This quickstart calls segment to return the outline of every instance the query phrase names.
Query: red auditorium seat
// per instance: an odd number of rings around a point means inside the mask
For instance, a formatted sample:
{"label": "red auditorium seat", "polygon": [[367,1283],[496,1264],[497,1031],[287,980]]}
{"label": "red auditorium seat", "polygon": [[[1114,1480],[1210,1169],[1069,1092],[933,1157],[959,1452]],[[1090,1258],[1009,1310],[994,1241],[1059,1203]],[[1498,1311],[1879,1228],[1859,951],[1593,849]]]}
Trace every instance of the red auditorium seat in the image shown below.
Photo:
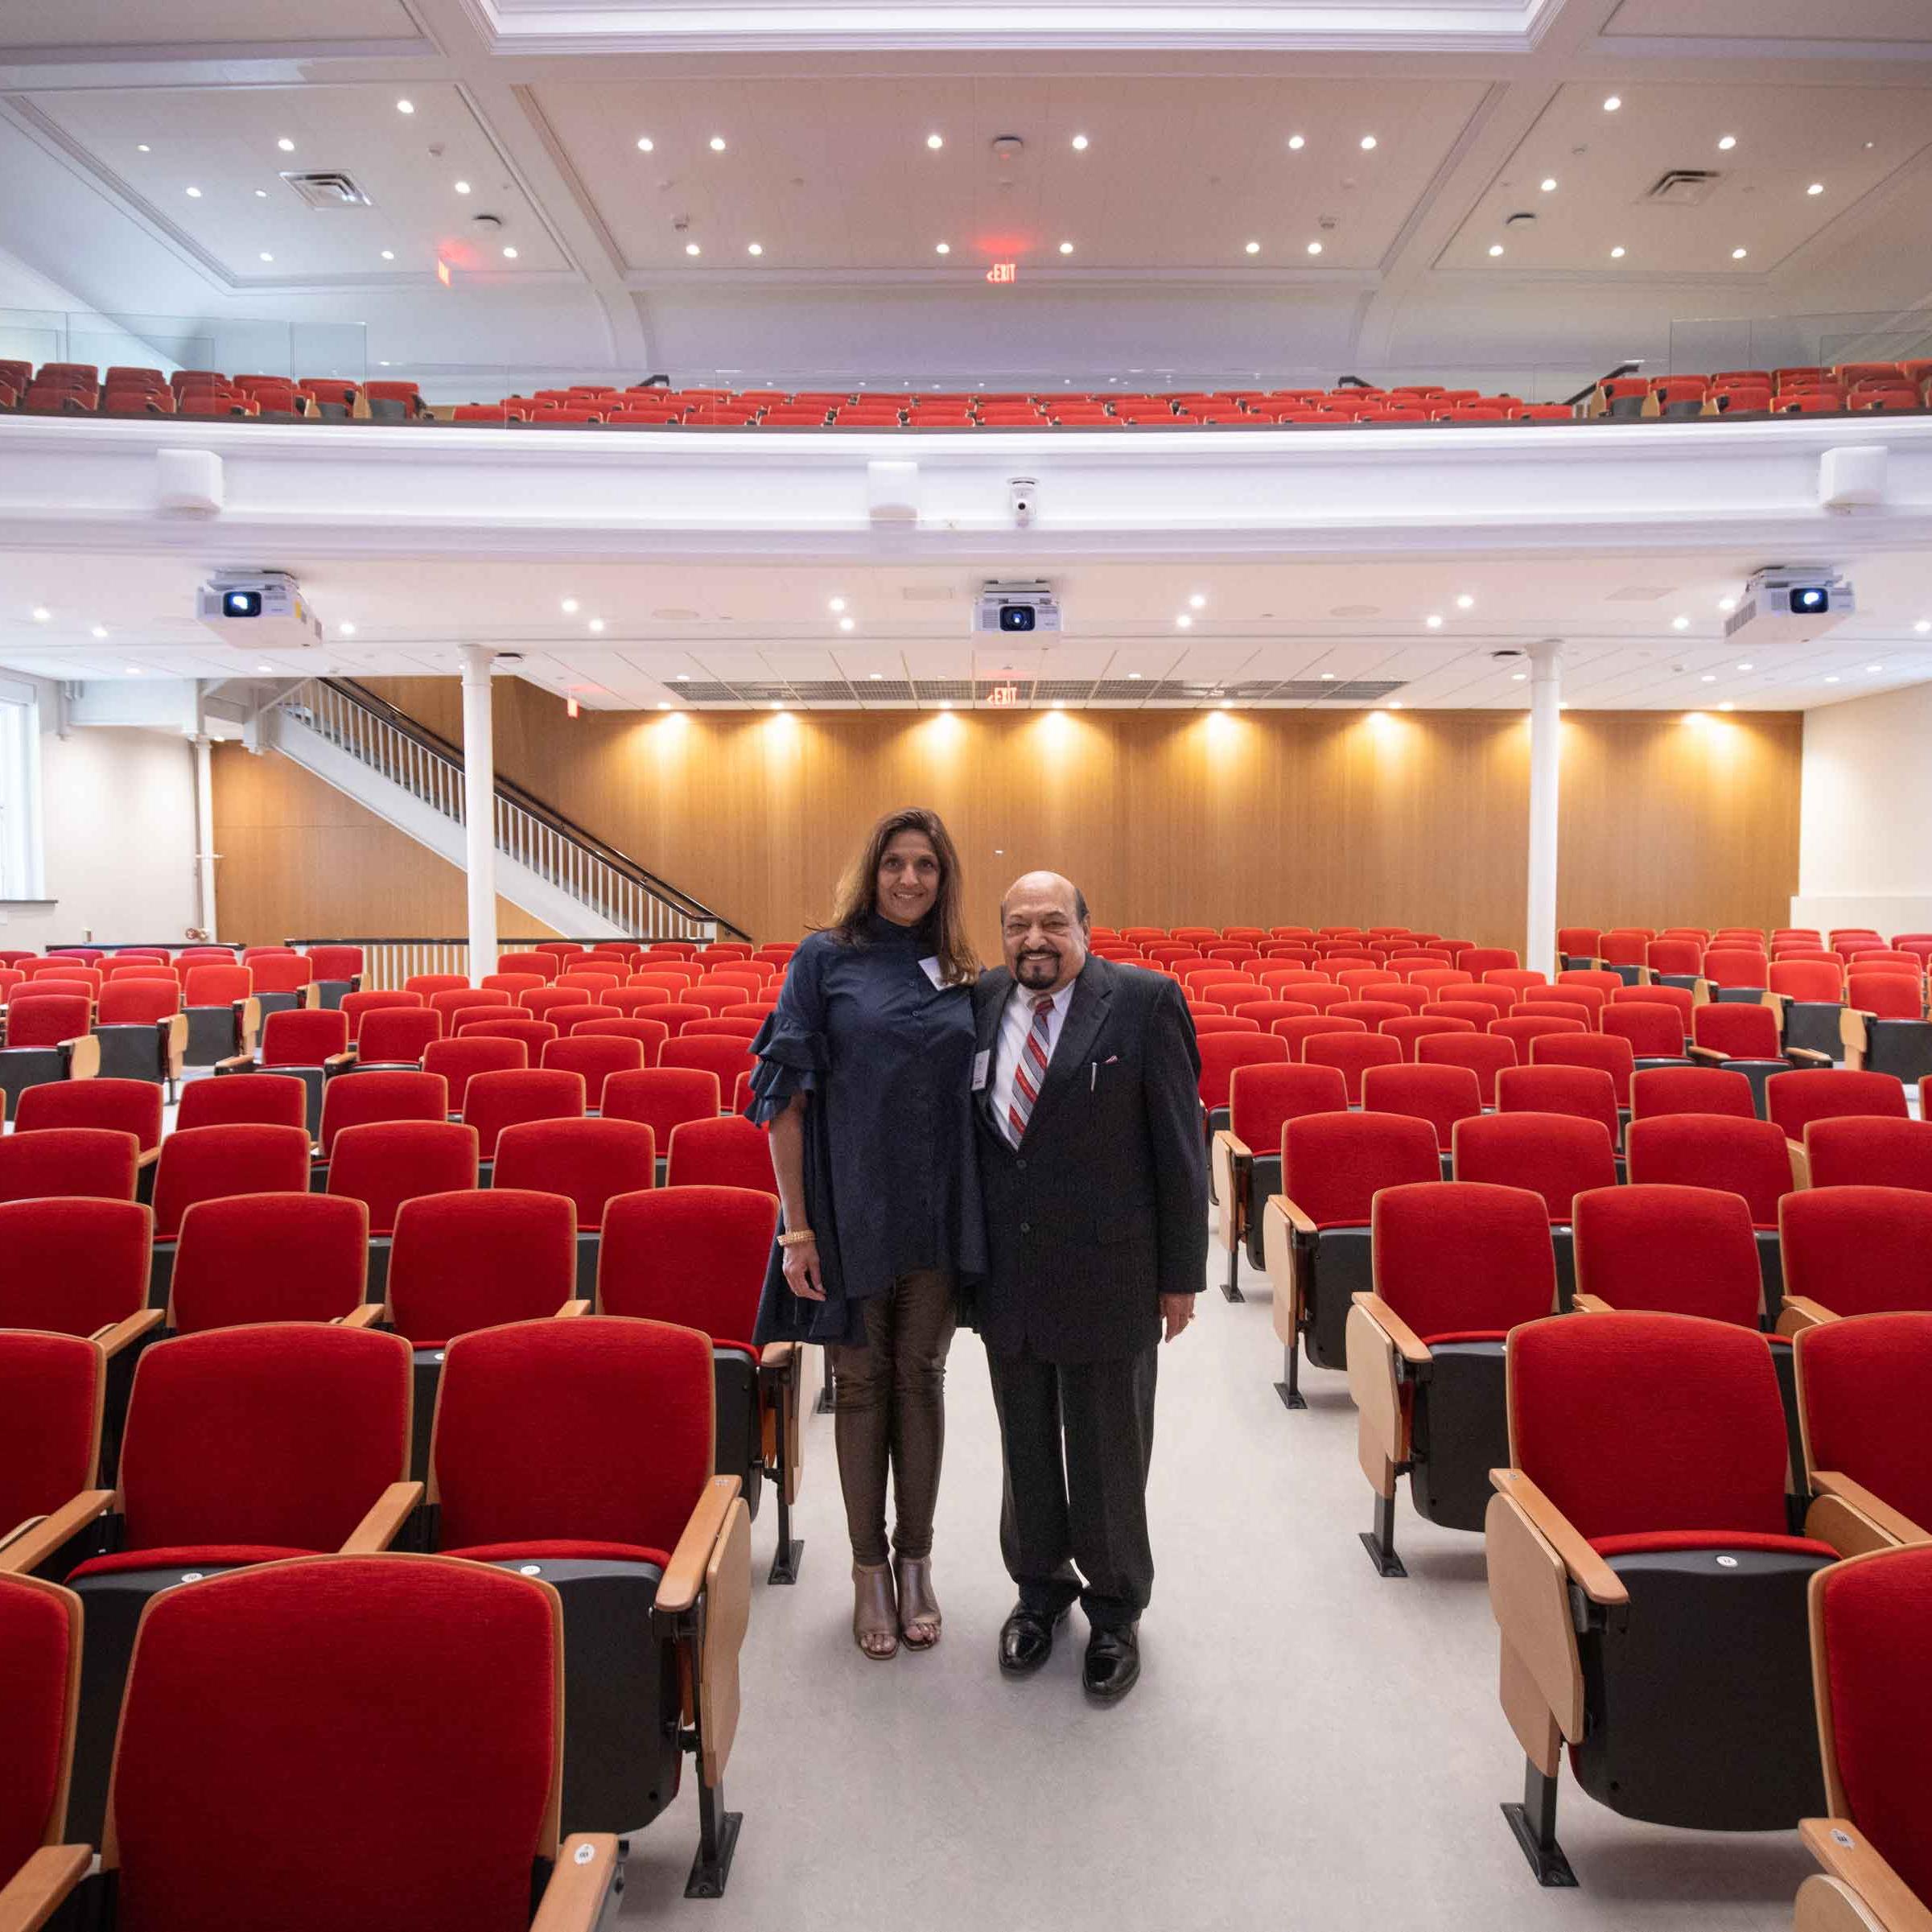
{"label": "red auditorium seat", "polygon": [[1851,1116],[1811,1121],[1805,1128],[1803,1146],[1808,1185],[1815,1188],[1864,1184],[1908,1188],[1932,1193],[1932,1121]]}
{"label": "red auditorium seat", "polygon": [[507,1126],[500,1135],[492,1180],[496,1186],[562,1195],[571,1201],[575,1212],[578,1295],[588,1300],[595,1294],[602,1230],[609,1205],[617,1197],[653,1188],[656,1178],[655,1136],[649,1125],[623,1119],[584,1118],[527,1121]]}
{"label": "red auditorium seat", "polygon": [[367,1300],[369,1213],[360,1200],[303,1193],[257,1194],[199,1201],[182,1217],[166,1325],[177,1333],[287,1320],[367,1325],[381,1310]]}
{"label": "red auditorium seat", "polygon": [[0,1141],[0,1202],[47,1197],[90,1197],[130,1203],[135,1199],[140,1149],[134,1134],[106,1128],[61,1127],[10,1135]]}
{"label": "red auditorium seat", "polygon": [[1779,1332],[1793,1335],[1815,1324],[1859,1314],[1932,1311],[1932,1197],[1914,1190],[1869,1186],[1841,1186],[1789,1193],[1779,1205],[1779,1218],[1783,1250],[1784,1309]]}
{"label": "red auditorium seat", "polygon": [[176,1130],[252,1123],[292,1127],[306,1131],[308,1094],[302,1081],[290,1073],[245,1073],[216,1080],[204,1077],[185,1085],[175,1121]]}
{"label": "red auditorium seat", "polygon": [[479,1177],[478,1138],[475,1127],[449,1122],[439,1116],[372,1121],[344,1127],[336,1141],[327,1171],[327,1194],[360,1202],[366,1213],[371,1243],[370,1289],[380,1300],[386,1281],[385,1241],[393,1236],[402,1204],[421,1197],[476,1188]]}
{"label": "red auditorium seat", "polygon": [[1452,1170],[1453,1179],[1528,1188],[1543,1197],[1551,1225],[1560,1298],[1567,1308],[1574,1285],[1572,1214],[1576,1197],[1592,1188],[1615,1185],[1617,1179],[1613,1142],[1601,1123],[1566,1115],[1523,1113],[1497,1113],[1460,1122],[1454,1131]]}
{"label": "red auditorium seat", "polygon": [[[1580,1063],[1547,1064],[1541,1061],[1530,1066],[1505,1067],[1494,1077],[1495,1110],[1500,1113],[1536,1113],[1557,1114],[1596,1122],[1612,1136],[1613,1143],[1621,1139],[1622,1123],[1613,1073],[1601,1067]],[[1559,1040],[1550,1044],[1560,1047],[1571,1043]]]}
{"label": "red auditorium seat", "polygon": [[1750,1119],[1758,1118],[1750,1083],[1741,1073],[1703,1066],[1651,1068],[1633,1074],[1631,1083],[1631,1119],[1635,1120],[1674,1114],[1708,1114]]}
{"label": "red auditorium seat", "polygon": [[1238,1284],[1238,1255],[1245,1243],[1251,1267],[1258,1271],[1266,1266],[1262,1234],[1267,1201],[1280,1189],[1280,1135],[1287,1121],[1308,1114],[1347,1110],[1346,1086],[1338,1069],[1264,1061],[1236,1068],[1230,1077],[1229,1127],[1214,1133],[1211,1150],[1218,1239],[1229,1259],[1223,1291],[1229,1300],[1243,1300]]}
{"label": "red auditorium seat", "polygon": [[85,1081],[45,1084],[29,1089],[22,1097],[14,1124],[16,1135],[54,1128],[90,1127],[134,1134],[138,1147],[138,1168],[146,1170],[157,1160],[163,1122],[163,1097],[159,1086],[145,1081],[97,1077]]}
{"label": "red auditorium seat", "polygon": [[517,1121],[582,1118],[585,1111],[586,1083],[582,1074],[573,1070],[529,1069],[472,1073],[465,1088],[463,1119],[479,1132],[480,1159],[486,1164],[493,1160],[498,1135],[504,1127]]}
{"label": "red auditorium seat", "polygon": [[1932,1462],[1922,1453],[1919,1422],[1928,1376],[1932,1376],[1932,1314],[1915,1312],[1866,1314],[1806,1327],[1795,1339],[1796,1382],[1802,1423],[1805,1487],[1812,1497],[1806,1533],[1822,1534],[1836,1518],[1844,1526],[1828,1539],[1860,1538],[1868,1547],[1889,1543],[1932,1542]]}
{"label": "red auditorium seat", "polygon": [[1802,1143],[1806,1127],[1814,1120],[1855,1116],[1905,1119],[1909,1115],[1904,1083],[1890,1073],[1831,1069],[1773,1075],[1765,1084],[1768,1116],[1789,1139]]}

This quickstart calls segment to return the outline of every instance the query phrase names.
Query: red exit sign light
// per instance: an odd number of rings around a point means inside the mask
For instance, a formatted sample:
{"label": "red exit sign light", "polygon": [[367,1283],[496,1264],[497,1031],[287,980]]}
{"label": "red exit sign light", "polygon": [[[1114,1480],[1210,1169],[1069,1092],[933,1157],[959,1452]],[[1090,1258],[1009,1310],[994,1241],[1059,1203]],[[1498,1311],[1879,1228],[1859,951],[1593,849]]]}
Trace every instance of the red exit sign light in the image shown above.
{"label": "red exit sign light", "polygon": [[1019,699],[1019,687],[1015,684],[1009,683],[992,686],[988,692],[987,702],[991,706],[1012,706],[1017,705]]}
{"label": "red exit sign light", "polygon": [[1017,264],[1009,261],[993,263],[986,271],[986,278],[991,284],[1013,284],[1017,280]]}

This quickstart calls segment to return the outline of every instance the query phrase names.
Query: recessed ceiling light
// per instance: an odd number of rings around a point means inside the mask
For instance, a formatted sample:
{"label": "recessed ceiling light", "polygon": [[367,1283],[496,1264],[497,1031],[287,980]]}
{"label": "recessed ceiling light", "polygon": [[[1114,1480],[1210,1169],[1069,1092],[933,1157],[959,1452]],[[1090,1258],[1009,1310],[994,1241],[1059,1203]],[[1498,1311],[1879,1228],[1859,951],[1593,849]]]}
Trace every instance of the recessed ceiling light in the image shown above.
{"label": "recessed ceiling light", "polygon": [[1137,671],[1132,671],[1128,674],[1128,681],[1141,681],[1143,674]]}
{"label": "recessed ceiling light", "polygon": [[45,606],[35,606],[31,614],[34,621],[43,623],[49,621],[51,615],[51,611]]}
{"label": "recessed ceiling light", "polygon": [[1502,256],[1505,252],[1504,245],[1499,242],[1489,245],[1488,253],[1492,258]]}
{"label": "recessed ceiling light", "polygon": [[949,711],[952,709],[951,701],[941,700],[937,707],[941,711]]}
{"label": "recessed ceiling light", "polygon": [[762,244],[754,241],[748,245],[747,253],[754,257],[761,257],[764,252]]}
{"label": "recessed ceiling light", "polygon": [[141,143],[137,145],[138,151],[144,154],[151,152],[150,144]]}
{"label": "recessed ceiling light", "polygon": [[1913,628],[1918,633],[1923,634],[1932,632],[1932,620],[1919,620],[1914,624]]}
{"label": "recessed ceiling light", "polygon": [[1062,703],[1057,702],[1051,704],[1048,708],[1052,712],[1059,713],[1064,711],[1064,706]]}
{"label": "recessed ceiling light", "polygon": [[259,259],[265,263],[272,263],[274,259],[273,253],[266,251],[262,251],[259,254]]}
{"label": "recessed ceiling light", "polygon": [[1747,673],[1754,669],[1754,663],[1749,661],[1739,663],[1736,667],[1739,672]]}
{"label": "recessed ceiling light", "polygon": [[1540,183],[1541,192],[1547,193],[1555,192],[1559,185],[1555,177],[1545,177]]}
{"label": "recessed ceiling light", "polygon": [[1736,610],[1738,599],[1733,596],[1727,596],[1718,600],[1717,608],[1720,612],[1729,614]]}
{"label": "recessed ceiling light", "polygon": [[1403,708],[1403,705],[1399,701],[1390,700],[1387,705],[1387,709],[1393,711],[1398,711]]}
{"label": "recessed ceiling light", "polygon": [[1441,628],[1444,620],[1440,614],[1431,613],[1426,616],[1424,621],[1426,628],[1435,629]]}
{"label": "recessed ceiling light", "polygon": [[838,627],[842,632],[849,632],[855,629],[855,620],[849,616],[839,618]]}
{"label": "recessed ceiling light", "polygon": [[1681,631],[1689,628],[1690,620],[1687,616],[1680,614],[1672,618],[1671,625],[1674,629]]}
{"label": "recessed ceiling light", "polygon": [[951,252],[950,244],[943,241],[936,245],[935,252],[942,256],[948,254]]}
{"label": "recessed ceiling light", "polygon": [[1603,104],[1604,112],[1615,112],[1621,109],[1622,103],[1621,97],[1613,94],[1605,98]]}
{"label": "recessed ceiling light", "polygon": [[1320,674],[1321,681],[1329,682],[1336,681],[1337,674],[1332,672]]}
{"label": "recessed ceiling light", "polygon": [[109,633],[105,626],[97,624],[92,627],[91,635],[97,640],[105,640]]}
{"label": "recessed ceiling light", "polygon": [[1232,708],[1232,701],[1224,698],[1219,701],[1218,708],[1224,711]]}
{"label": "recessed ceiling light", "polygon": [[884,674],[875,671],[868,674],[869,681],[882,681]]}
{"label": "recessed ceiling light", "polygon": [[600,617],[593,617],[587,622],[587,629],[593,633],[602,633],[605,628],[605,621]]}
{"label": "recessed ceiling light", "polygon": [[472,192],[472,184],[466,179],[459,179],[453,184],[455,192],[460,196],[467,196]]}
{"label": "recessed ceiling light", "polygon": [[1748,251],[1745,248],[1739,247],[1732,249],[1731,253],[1732,260],[1740,260],[1746,257]]}
{"label": "recessed ceiling light", "polygon": [[267,190],[258,188],[253,191],[255,198],[267,198]]}
{"label": "recessed ceiling light", "polygon": [[130,665],[125,667],[127,675],[138,675],[142,674],[142,666]]}
{"label": "recessed ceiling light", "polygon": [[1711,682],[1716,681],[1716,674],[1703,674],[1701,678],[1700,682]]}
{"label": "recessed ceiling light", "polygon": [[1074,245],[1069,241],[1063,241],[1059,245],[1058,252],[1062,255],[1069,255],[1074,252]]}
{"label": "recessed ceiling light", "polygon": [[1250,240],[1245,244],[1245,252],[1251,256],[1260,253],[1262,244],[1257,240]]}
{"label": "recessed ceiling light", "polygon": [[356,627],[352,621],[344,620],[339,623],[338,627],[339,634],[344,636],[349,636],[356,634]]}
{"label": "recessed ceiling light", "polygon": [[1627,251],[1623,245],[1617,245],[1609,251],[1612,259],[1620,259],[1625,257]]}
{"label": "recessed ceiling light", "polygon": [[579,601],[573,596],[567,596],[561,600],[561,608],[566,614],[575,614],[579,608]]}
{"label": "recessed ceiling light", "polygon": [[1527,674],[1521,672],[1512,674],[1512,681],[1518,682],[1526,681]]}
{"label": "recessed ceiling light", "polygon": [[1726,700],[1720,702],[1719,708],[1722,712],[1732,712],[1735,709],[1735,705],[1733,702]]}
{"label": "recessed ceiling light", "polygon": [[263,662],[257,665],[257,674],[268,674],[272,673],[274,667],[270,663]]}
{"label": "recessed ceiling light", "polygon": [[1204,608],[1207,600],[1205,594],[1195,593],[1191,595],[1188,599],[1191,608],[1197,610]]}
{"label": "recessed ceiling light", "polygon": [[1472,595],[1462,594],[1458,595],[1456,600],[1458,608],[1466,611],[1473,608],[1475,599]]}
{"label": "recessed ceiling light", "polygon": [[385,249],[381,251],[381,258],[386,261],[393,261],[395,257],[395,254],[393,249]]}
{"label": "recessed ceiling light", "polygon": [[715,152],[725,152],[727,144],[725,140],[722,136],[714,135],[708,142],[709,148]]}
{"label": "recessed ceiling light", "polygon": [[1193,621],[1192,616],[1185,612],[1177,615],[1175,620],[1176,627],[1184,629],[1191,628]]}
{"label": "recessed ceiling light", "polygon": [[654,141],[649,136],[640,136],[636,142],[636,149],[641,152],[649,153],[654,151]]}
{"label": "recessed ceiling light", "polygon": [[943,148],[945,144],[943,136],[935,131],[926,137],[925,144],[929,150],[937,150]]}
{"label": "recessed ceiling light", "polygon": [[690,682],[690,674],[680,673],[674,675],[674,682]]}
{"label": "recessed ceiling light", "polygon": [[517,247],[513,245],[505,245],[501,252],[504,258],[513,260],[518,258],[519,252]]}
{"label": "recessed ceiling light", "polygon": [[656,708],[660,711],[667,711],[671,708],[669,701],[658,701]]}
{"label": "recessed ceiling light", "polygon": [[1319,240],[1308,243],[1306,252],[1312,256],[1319,256],[1323,251],[1324,245]]}
{"label": "recessed ceiling light", "polygon": [[686,244],[684,251],[689,257],[696,257],[701,254],[701,245],[694,241]]}
{"label": "recessed ceiling light", "polygon": [[202,192],[198,186],[189,185],[186,187],[185,193],[190,198],[201,198]]}
{"label": "recessed ceiling light", "polygon": [[1835,684],[1840,681],[1836,675],[1828,675],[1823,681],[1827,684]]}
{"label": "recessed ceiling light", "polygon": [[1727,134],[1720,138],[1716,144],[1720,150],[1727,151],[1734,149],[1737,143],[1737,138],[1735,135]]}
{"label": "recessed ceiling light", "polygon": [[1359,143],[1360,147],[1365,151],[1374,150],[1378,145],[1377,138],[1371,134],[1362,137]]}
{"label": "recessed ceiling light", "polygon": [[834,596],[828,601],[828,608],[834,613],[842,612],[847,608],[847,599],[842,596]]}
{"label": "recessed ceiling light", "polygon": [[1287,146],[1291,150],[1299,151],[1305,146],[1305,138],[1299,133],[1288,138]]}
{"label": "recessed ceiling light", "polygon": [[279,138],[277,144],[279,150],[283,152],[294,152],[295,144],[293,140],[286,137]]}
{"label": "recessed ceiling light", "polygon": [[771,707],[774,711],[783,711],[786,707],[785,701],[781,700],[772,701]]}
{"label": "recessed ceiling light", "polygon": [[1884,667],[1881,664],[1871,664],[1865,667],[1868,673],[1874,674],[1882,673]]}
{"label": "recessed ceiling light", "polygon": [[1825,185],[1821,182],[1815,182],[1808,185],[1806,191],[1807,195],[1815,196],[1822,195],[1825,191]]}
{"label": "recessed ceiling light", "polygon": [[1090,145],[1089,137],[1083,134],[1077,134],[1072,138],[1070,145],[1076,151],[1085,151]]}
{"label": "recessed ceiling light", "polygon": [[406,115],[412,114],[416,111],[413,101],[406,98],[398,99],[396,105],[397,111]]}

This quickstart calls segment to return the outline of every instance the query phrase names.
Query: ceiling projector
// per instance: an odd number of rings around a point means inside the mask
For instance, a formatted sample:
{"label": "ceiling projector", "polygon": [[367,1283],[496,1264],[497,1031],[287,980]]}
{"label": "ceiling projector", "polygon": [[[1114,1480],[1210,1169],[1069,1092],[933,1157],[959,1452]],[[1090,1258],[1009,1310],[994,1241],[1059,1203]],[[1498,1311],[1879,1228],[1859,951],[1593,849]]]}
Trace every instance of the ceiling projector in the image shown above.
{"label": "ceiling projector", "polygon": [[1725,620],[1726,642],[1769,645],[1804,643],[1835,627],[1856,612],[1852,585],[1831,566],[1775,566],[1761,568],[1750,577],[1736,610]]}
{"label": "ceiling projector", "polygon": [[1058,632],[1061,627],[1061,614],[1050,585],[1042,579],[1021,582],[988,582],[982,586],[975,603],[973,628],[975,633],[1020,635],[1037,632]]}
{"label": "ceiling projector", "polygon": [[196,619],[225,642],[240,648],[258,650],[313,648],[321,643],[321,625],[303,597],[296,580],[289,573],[271,571],[220,571],[196,591]]}

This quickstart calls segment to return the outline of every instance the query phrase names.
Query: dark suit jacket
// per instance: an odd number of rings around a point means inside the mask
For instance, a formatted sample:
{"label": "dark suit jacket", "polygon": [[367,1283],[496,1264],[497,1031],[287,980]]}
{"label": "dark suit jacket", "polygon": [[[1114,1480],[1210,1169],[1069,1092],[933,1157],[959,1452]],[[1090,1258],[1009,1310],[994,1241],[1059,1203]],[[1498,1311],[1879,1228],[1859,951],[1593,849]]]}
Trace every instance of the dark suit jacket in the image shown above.
{"label": "dark suit jacket", "polygon": [[991,1103],[1002,1016],[1014,982],[1003,967],[983,974],[974,993],[978,1048],[989,1055],[986,1084],[974,1094],[989,1266],[978,1296],[979,1325],[989,1350],[1071,1364],[1126,1357],[1155,1343],[1160,1332],[1158,1296],[1201,1290],[1208,1246],[1208,1193],[1194,1032],[1179,987],[1160,976],[1090,957],[1078,978],[1022,1146],[1016,1151],[993,1121]]}

